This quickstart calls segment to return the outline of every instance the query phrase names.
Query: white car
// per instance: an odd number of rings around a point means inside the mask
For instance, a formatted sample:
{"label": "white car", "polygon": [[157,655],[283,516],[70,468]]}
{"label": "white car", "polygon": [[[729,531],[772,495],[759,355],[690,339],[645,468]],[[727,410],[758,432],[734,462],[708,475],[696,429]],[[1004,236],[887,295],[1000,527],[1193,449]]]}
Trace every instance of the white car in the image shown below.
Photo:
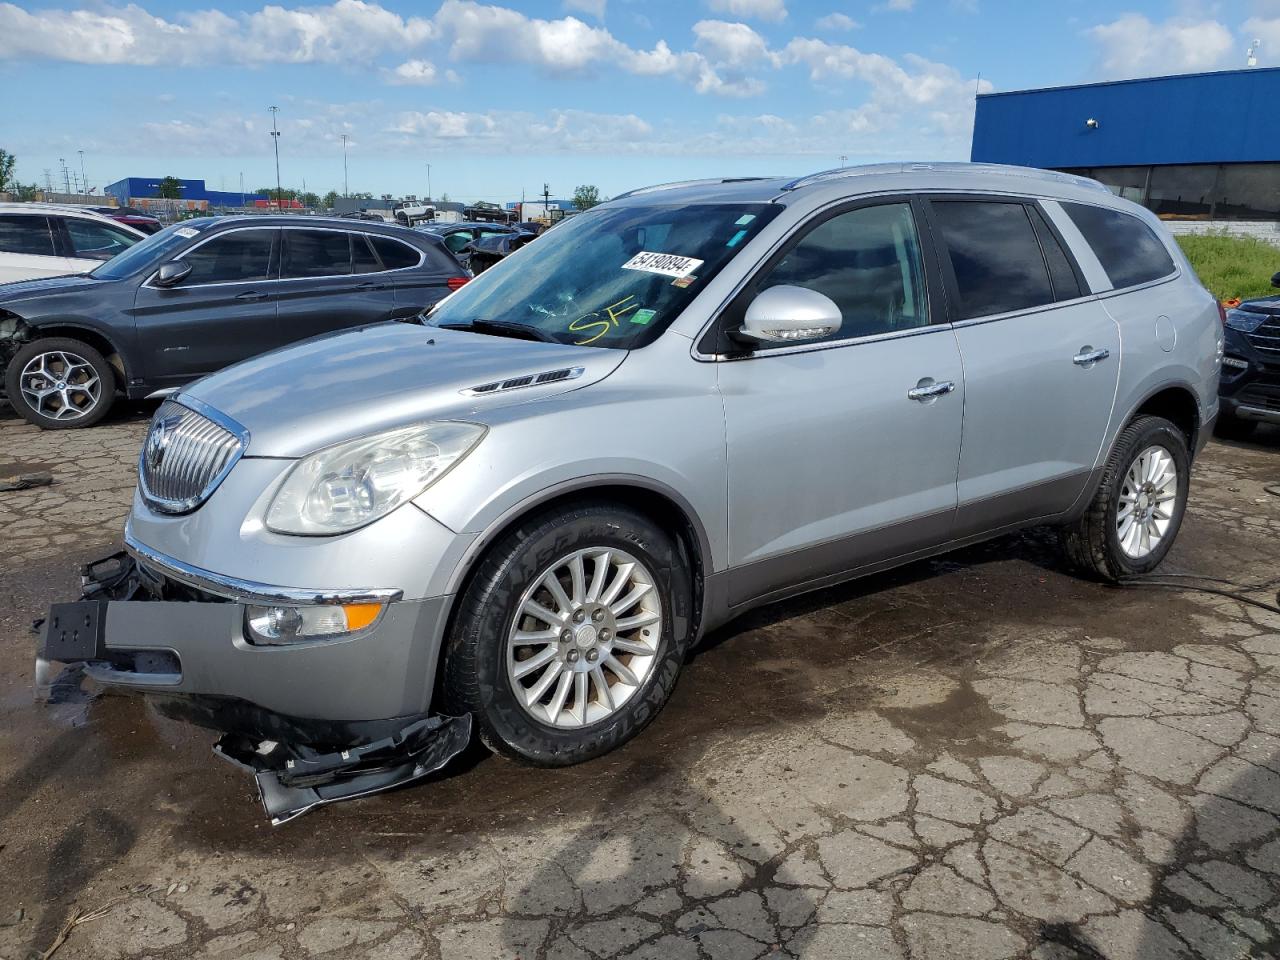
{"label": "white car", "polygon": [[36,203],[0,203],[0,283],[87,272],[146,237],[142,231],[76,206]]}

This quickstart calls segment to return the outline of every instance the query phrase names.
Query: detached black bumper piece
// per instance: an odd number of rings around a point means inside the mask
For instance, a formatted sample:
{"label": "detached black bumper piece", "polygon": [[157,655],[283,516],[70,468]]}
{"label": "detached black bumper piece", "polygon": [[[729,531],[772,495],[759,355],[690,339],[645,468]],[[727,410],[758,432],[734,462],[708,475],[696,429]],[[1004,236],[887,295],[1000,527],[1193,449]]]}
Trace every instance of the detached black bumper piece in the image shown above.
{"label": "detached black bumper piece", "polygon": [[395,735],[368,744],[325,754],[306,746],[268,741],[255,742],[240,735],[226,734],[214,745],[215,753],[255,775],[264,808],[274,825],[279,826],[319,806],[370,795],[424,778],[442,767],[470,743],[472,726],[470,714],[458,717],[430,716],[411,723]]}

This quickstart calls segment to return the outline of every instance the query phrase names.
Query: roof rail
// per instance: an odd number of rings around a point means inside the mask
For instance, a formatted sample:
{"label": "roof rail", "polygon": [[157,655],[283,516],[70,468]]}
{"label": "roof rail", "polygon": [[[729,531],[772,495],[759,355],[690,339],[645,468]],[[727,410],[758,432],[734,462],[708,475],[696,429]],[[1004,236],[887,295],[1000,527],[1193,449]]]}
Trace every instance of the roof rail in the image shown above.
{"label": "roof rail", "polygon": [[1049,182],[1063,183],[1089,189],[1095,189],[1110,193],[1109,188],[1095,180],[1052,170],[988,163],[946,162],[917,162],[913,163],[891,163],[839,168],[823,171],[795,179],[784,185],[782,189],[788,191],[820,183],[858,176],[926,171],[968,174],[1000,175]]}
{"label": "roof rail", "polygon": [[696,179],[663,183],[634,189],[615,196],[611,200],[618,200],[638,195],[693,186],[746,182],[765,180],[771,178],[760,176],[743,176],[739,177],[727,177]]}

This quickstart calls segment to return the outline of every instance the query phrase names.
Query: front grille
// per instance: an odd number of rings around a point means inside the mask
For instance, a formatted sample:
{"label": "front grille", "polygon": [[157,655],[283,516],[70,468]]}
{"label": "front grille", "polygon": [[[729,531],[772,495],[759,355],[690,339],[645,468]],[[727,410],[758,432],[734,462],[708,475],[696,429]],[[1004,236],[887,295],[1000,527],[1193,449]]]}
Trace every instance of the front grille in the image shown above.
{"label": "front grille", "polygon": [[1251,344],[1262,354],[1271,358],[1280,357],[1280,317],[1271,317],[1252,332],[1245,335]]}
{"label": "front grille", "polygon": [[165,400],[153,418],[139,459],[139,480],[143,497],[152,509],[165,514],[183,514],[193,511],[208,499],[242,454],[248,435],[230,420],[221,423],[173,400]]}

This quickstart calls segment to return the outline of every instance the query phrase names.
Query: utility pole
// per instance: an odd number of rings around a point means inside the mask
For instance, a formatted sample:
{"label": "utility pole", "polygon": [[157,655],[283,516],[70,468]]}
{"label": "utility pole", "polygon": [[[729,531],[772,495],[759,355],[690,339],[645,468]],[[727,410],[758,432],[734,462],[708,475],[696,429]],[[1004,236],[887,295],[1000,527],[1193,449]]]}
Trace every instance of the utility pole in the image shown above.
{"label": "utility pole", "polygon": [[45,168],[43,172],[44,174],[46,193],[51,195],[53,192],[53,184],[51,172],[50,168]]}
{"label": "utility pole", "polygon": [[428,186],[427,199],[430,202],[432,198],[431,179],[431,165],[428,161],[426,164]]}
{"label": "utility pole", "polygon": [[59,162],[62,170],[64,181],[64,189],[67,194],[71,193],[70,177],[68,168],[65,159],[60,157]]}
{"label": "utility pole", "polygon": [[276,118],[279,108],[273,105],[269,107],[273,120],[273,128],[271,134],[273,141],[275,160],[277,183],[277,193],[276,197],[277,207],[277,212],[282,212],[282,194],[279,161],[279,152],[278,148],[280,132],[278,131]]}
{"label": "utility pole", "polygon": [[240,205],[242,209],[245,207],[245,200],[244,177],[243,172],[239,172],[239,177],[241,201]]}
{"label": "utility pole", "polygon": [[85,172],[84,150],[77,150],[80,159],[81,173],[81,181],[85,192],[88,193],[88,185],[87,176]]}
{"label": "utility pole", "polygon": [[847,160],[848,159],[846,155],[840,155],[840,164],[841,168],[845,167]]}
{"label": "utility pole", "polygon": [[544,198],[544,215],[549,216],[549,199],[550,193],[548,184],[544,182],[543,196]]}
{"label": "utility pole", "polygon": [[342,133],[341,137],[343,149],[344,185],[343,196],[348,198],[349,194],[348,173],[348,135]]}

